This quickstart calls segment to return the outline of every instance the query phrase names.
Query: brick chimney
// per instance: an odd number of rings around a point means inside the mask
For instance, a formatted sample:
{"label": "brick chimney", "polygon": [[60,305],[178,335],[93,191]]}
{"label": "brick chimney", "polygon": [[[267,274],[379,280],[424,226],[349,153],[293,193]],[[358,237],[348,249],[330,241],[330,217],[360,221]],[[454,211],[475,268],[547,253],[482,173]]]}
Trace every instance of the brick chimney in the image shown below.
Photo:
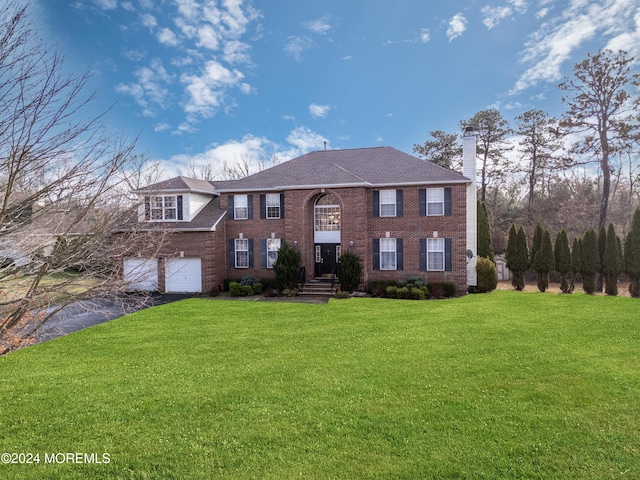
{"label": "brick chimney", "polygon": [[476,174],[476,138],[473,127],[467,127],[462,138],[463,150],[463,175],[472,181],[467,185],[466,198],[466,242],[467,264],[467,286],[472,287],[477,286],[476,260],[477,256],[477,197]]}

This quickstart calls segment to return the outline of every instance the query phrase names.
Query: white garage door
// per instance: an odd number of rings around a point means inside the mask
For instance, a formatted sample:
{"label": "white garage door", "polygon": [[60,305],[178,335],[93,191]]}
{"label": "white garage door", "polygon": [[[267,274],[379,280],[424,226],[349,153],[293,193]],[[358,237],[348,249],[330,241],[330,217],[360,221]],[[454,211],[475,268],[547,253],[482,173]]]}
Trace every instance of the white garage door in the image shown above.
{"label": "white garage door", "polygon": [[158,260],[154,258],[150,259],[144,258],[129,258],[124,260],[123,267],[123,273],[126,291],[156,291],[158,288]]}
{"label": "white garage door", "polygon": [[165,291],[168,293],[199,293],[202,291],[201,258],[171,258],[165,260]]}

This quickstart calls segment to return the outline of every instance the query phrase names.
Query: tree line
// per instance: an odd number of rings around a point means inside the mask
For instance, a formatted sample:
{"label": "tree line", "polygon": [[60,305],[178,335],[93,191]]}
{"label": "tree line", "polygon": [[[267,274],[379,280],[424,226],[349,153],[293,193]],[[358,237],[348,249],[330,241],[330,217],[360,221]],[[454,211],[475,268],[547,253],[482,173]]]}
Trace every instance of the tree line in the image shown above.
{"label": "tree line", "polygon": [[[590,228],[599,228],[612,222],[623,233],[628,231],[631,215],[640,201],[640,167],[638,159],[640,140],[640,75],[634,71],[635,58],[622,51],[600,50],[574,66],[573,77],[567,78],[558,85],[563,94],[562,101],[566,108],[559,120],[541,109],[533,108],[518,115],[511,124],[496,108],[480,111],[471,118],[460,122],[460,132],[471,126],[477,135],[479,198],[487,205],[490,215],[492,241],[497,253],[506,251],[505,239],[511,224],[523,224],[530,233],[536,223],[545,224],[553,233],[565,229],[570,236],[576,236]],[[461,134],[437,130],[429,133],[430,138],[422,144],[413,145],[413,152],[424,159],[450,169],[461,170]]]}
{"label": "tree line", "polygon": [[517,290],[523,290],[525,286],[525,274],[529,271],[535,272],[539,291],[545,292],[549,285],[549,274],[554,271],[560,275],[560,288],[563,293],[573,293],[577,282],[581,280],[583,291],[588,294],[604,290],[607,295],[618,295],[618,279],[621,273],[627,274],[629,281],[629,292],[632,297],[640,297],[640,206],[634,213],[629,231],[623,244],[612,222],[607,227],[601,226],[597,232],[592,228],[585,231],[582,236],[575,236],[570,246],[569,237],[565,229],[559,230],[553,242],[550,232],[538,223],[535,228],[530,246],[523,227],[512,224],[508,236],[506,256],[506,265],[510,270],[513,287]]}

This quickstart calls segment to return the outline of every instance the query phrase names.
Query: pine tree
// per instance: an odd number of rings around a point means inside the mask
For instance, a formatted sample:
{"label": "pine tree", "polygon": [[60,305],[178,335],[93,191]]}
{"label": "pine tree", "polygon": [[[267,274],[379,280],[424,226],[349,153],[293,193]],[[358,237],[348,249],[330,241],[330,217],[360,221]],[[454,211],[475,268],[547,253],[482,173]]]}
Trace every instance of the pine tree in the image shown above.
{"label": "pine tree", "polygon": [[630,230],[627,234],[624,245],[624,271],[629,277],[630,282],[629,287],[629,291],[632,297],[636,298],[640,297],[640,207],[638,207],[633,216]]}
{"label": "pine tree", "polygon": [[607,295],[616,296],[618,292],[617,287],[618,277],[621,267],[619,257],[619,242],[613,224],[610,223],[606,232],[606,238],[605,247],[602,259],[602,265],[601,270],[605,279],[606,288],[605,289]]}
{"label": "pine tree", "polygon": [[575,237],[572,244],[571,255],[571,279],[569,289],[569,293],[573,292],[575,288],[575,283],[577,275],[581,272],[581,243],[579,238]]}
{"label": "pine tree", "polygon": [[555,265],[555,259],[550,234],[548,230],[544,229],[539,249],[532,264],[532,268],[536,271],[538,280],[538,288],[540,292],[545,292],[549,284],[549,272],[553,270]]}
{"label": "pine tree", "polygon": [[478,257],[483,257],[488,258],[495,263],[494,254],[491,240],[490,227],[487,208],[485,203],[478,200],[477,203],[477,233]]}
{"label": "pine tree", "polygon": [[572,258],[568,238],[566,230],[562,229],[556,236],[554,248],[556,269],[560,274],[561,278],[561,282],[560,286],[562,293],[570,293],[570,286],[568,276],[572,269]]}
{"label": "pine tree", "polygon": [[581,249],[581,271],[583,278],[583,291],[588,294],[593,294],[595,290],[595,275],[600,269],[600,264],[598,252],[598,245],[596,233],[593,229],[589,229],[585,233],[582,240]]}

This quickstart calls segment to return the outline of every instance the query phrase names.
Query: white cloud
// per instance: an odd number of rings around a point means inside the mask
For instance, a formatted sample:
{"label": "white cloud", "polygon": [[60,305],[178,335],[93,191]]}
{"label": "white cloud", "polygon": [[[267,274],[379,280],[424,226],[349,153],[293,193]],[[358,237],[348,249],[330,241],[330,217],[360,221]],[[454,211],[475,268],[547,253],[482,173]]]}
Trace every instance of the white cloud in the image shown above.
{"label": "white cloud", "polygon": [[[222,167],[225,163],[233,164],[243,159],[249,159],[251,173],[257,172],[261,166],[260,162],[267,162],[274,157],[283,162],[316,150],[323,150],[326,139],[321,135],[306,127],[297,127],[290,132],[286,138],[283,146],[263,136],[256,136],[249,134],[240,139],[233,139],[221,144],[216,144],[202,152],[194,154],[179,154],[166,159],[156,159],[162,167],[165,174],[171,177],[183,174],[187,166],[193,165],[197,168],[203,166],[210,166],[219,178]],[[156,127],[157,132],[166,130],[166,124],[161,124]],[[184,132],[191,127],[187,123],[178,128]]]}
{"label": "white cloud", "polygon": [[588,41],[598,37],[608,38],[608,46],[626,46],[627,49],[631,48],[640,49],[637,45],[640,38],[640,8],[634,0],[605,0],[598,3],[581,0],[572,0],[562,14],[545,22],[539,30],[530,35],[521,57],[520,61],[529,66],[519,78],[510,93],[516,94],[543,82],[558,82],[564,75],[562,68],[567,62],[572,61],[574,52]]}
{"label": "white cloud", "polygon": [[116,86],[116,91],[122,94],[132,96],[136,103],[142,107],[144,116],[152,117],[156,114],[154,107],[166,108],[171,97],[170,92],[166,86],[173,83],[173,76],[168,73],[159,59],[153,59],[148,67],[143,67],[139,68],[134,72],[137,82],[128,84],[122,83]]}
{"label": "white cloud", "polygon": [[330,21],[331,20],[329,16],[325,16],[313,21],[303,23],[304,27],[314,33],[322,35],[325,35],[329,33],[334,29],[334,25],[331,24]]}
{"label": "white cloud", "polygon": [[313,47],[314,43],[309,37],[303,36],[290,36],[287,40],[284,47],[284,52],[292,56],[296,61],[301,62],[303,59],[303,53],[307,50]]}
{"label": "white cloud", "polygon": [[430,41],[430,33],[429,29],[425,28],[422,28],[420,32],[420,40],[424,43],[426,43]]}
{"label": "white cloud", "polygon": [[226,94],[229,89],[235,87],[240,87],[245,92],[251,87],[241,82],[244,76],[239,70],[229,70],[218,62],[212,60],[206,63],[201,75],[193,75],[183,74],[179,80],[186,85],[185,89],[188,97],[184,110],[189,114],[194,114],[205,117],[209,117],[213,116],[218,108],[221,107]]}
{"label": "white cloud", "polygon": [[320,150],[324,148],[324,142],[327,141],[324,137],[305,126],[295,128],[287,137],[286,140],[291,146],[283,151],[278,152],[278,157],[285,159],[291,159],[315,150]]}
{"label": "white cloud", "polygon": [[320,105],[313,103],[309,106],[309,111],[312,117],[315,118],[325,118],[328,114],[332,107],[329,105]]}
{"label": "white cloud", "polygon": [[250,54],[249,56],[250,47],[249,45],[240,41],[234,41],[230,41],[225,44],[223,49],[224,53],[223,57],[225,61],[231,64],[251,64]]}
{"label": "white cloud", "polygon": [[541,19],[545,17],[546,17],[550,10],[548,10],[550,9],[545,7],[545,8],[540,9],[536,14],[536,18]]}
{"label": "white cloud", "polygon": [[172,46],[176,46],[179,44],[179,40],[173,31],[168,28],[162,28],[157,36],[159,42],[165,45]]}
{"label": "white cloud", "polygon": [[156,18],[152,15],[147,13],[145,13],[140,16],[141,21],[143,25],[144,26],[148,28],[154,28],[157,26],[157,22]]}
{"label": "white cloud", "polygon": [[454,15],[450,21],[449,26],[447,30],[447,36],[450,42],[451,41],[458,37],[462,35],[466,29],[467,20],[461,13],[457,13],[459,14]]}
{"label": "white cloud", "polygon": [[117,8],[117,0],[93,0],[93,3],[98,7],[103,10],[112,10]]}
{"label": "white cloud", "polygon": [[120,2],[123,9],[129,12],[131,12],[135,11],[135,8],[132,3],[128,1]]}
{"label": "white cloud", "polygon": [[481,9],[481,11],[485,17],[483,22],[488,29],[491,29],[499,24],[500,21],[512,15],[513,11],[510,6],[506,6],[496,7],[486,6]]}

